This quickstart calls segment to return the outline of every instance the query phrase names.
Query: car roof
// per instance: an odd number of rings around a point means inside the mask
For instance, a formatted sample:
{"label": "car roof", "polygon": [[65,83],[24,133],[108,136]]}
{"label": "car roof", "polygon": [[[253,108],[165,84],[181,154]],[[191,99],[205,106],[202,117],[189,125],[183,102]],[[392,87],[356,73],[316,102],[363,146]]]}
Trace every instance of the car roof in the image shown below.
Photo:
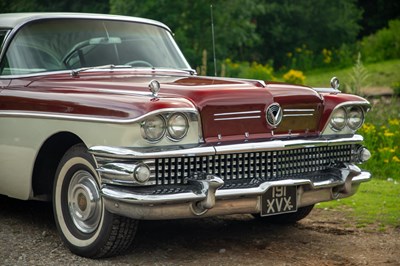
{"label": "car roof", "polygon": [[116,15],[102,14],[84,13],[52,12],[36,12],[30,13],[8,13],[0,14],[0,28],[14,28],[29,22],[37,20],[50,19],[98,19],[113,20],[135,22],[150,24],[165,28],[169,31],[171,31],[168,26],[158,21],[142,18],[126,16]]}

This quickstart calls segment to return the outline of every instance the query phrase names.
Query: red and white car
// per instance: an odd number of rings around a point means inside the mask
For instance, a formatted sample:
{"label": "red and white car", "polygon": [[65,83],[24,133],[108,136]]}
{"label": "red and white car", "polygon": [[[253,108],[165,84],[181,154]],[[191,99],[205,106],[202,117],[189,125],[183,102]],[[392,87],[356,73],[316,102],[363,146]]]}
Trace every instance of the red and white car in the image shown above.
{"label": "red and white car", "polygon": [[94,258],[115,255],[131,246],[139,220],[175,219],[234,214],[249,214],[273,222],[295,222],[308,215],[316,203],[347,197],[355,193],[360,183],[370,180],[371,174],[355,166],[369,159],[371,153],[362,146],[363,137],[355,133],[363,123],[371,104],[363,98],[338,92],[338,79],[332,79],[332,89],[314,89],[309,87],[264,81],[196,76],[177,46],[168,27],[157,21],[123,16],[57,13],[0,14],[0,194],[23,200],[49,200],[53,202],[56,225],[63,240],[70,250],[79,255]]}

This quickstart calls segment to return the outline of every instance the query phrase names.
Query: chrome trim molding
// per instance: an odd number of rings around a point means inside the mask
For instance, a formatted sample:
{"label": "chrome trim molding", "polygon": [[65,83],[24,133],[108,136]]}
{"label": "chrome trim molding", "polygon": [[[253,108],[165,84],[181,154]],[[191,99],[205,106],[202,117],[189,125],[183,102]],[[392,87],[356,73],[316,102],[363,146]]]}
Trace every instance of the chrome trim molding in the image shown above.
{"label": "chrome trim molding", "polygon": [[163,109],[160,109],[153,111],[147,113],[136,118],[131,118],[127,119],[123,118],[116,118],[112,119],[108,118],[95,117],[78,114],[77,115],[71,114],[56,114],[32,111],[0,111],[0,117],[23,117],[36,118],[53,119],[60,120],[58,119],[67,120],[79,121],[96,122],[111,123],[124,124],[128,124],[137,122],[149,116],[167,112],[174,112],[193,113],[197,115],[199,122],[200,118],[198,113],[195,108],[167,108]]}
{"label": "chrome trim molding", "polygon": [[220,116],[235,115],[250,114],[262,113],[261,112],[260,110],[255,110],[257,111],[251,111],[235,112],[219,113],[214,114],[214,116]]}
{"label": "chrome trim molding", "polygon": [[313,112],[316,110],[314,109],[284,109],[285,112]]}
{"label": "chrome trim molding", "polygon": [[246,143],[216,146],[203,146],[186,148],[180,147],[172,147],[169,149],[165,147],[156,147],[149,149],[144,149],[103,146],[94,146],[89,148],[89,152],[96,156],[106,158],[135,159],[145,159],[161,157],[177,157],[202,156],[220,154],[254,152],[263,151],[291,149],[305,147],[311,147],[335,145],[345,144],[360,143],[364,140],[361,135],[355,135],[349,138],[331,139],[321,139],[299,140],[275,140],[262,142]]}
{"label": "chrome trim molding", "polygon": [[[242,120],[249,119],[258,119],[262,117],[259,115],[255,115],[251,116],[251,114],[260,114],[261,112],[260,110],[256,110],[254,111],[250,111],[234,112],[218,113],[214,114],[214,122],[215,121],[237,120],[239,120],[244,119]],[[222,116],[233,116],[231,117],[221,117]],[[216,117],[220,117],[222,118],[215,118]]]}
{"label": "chrome trim molding", "polygon": [[314,114],[284,114],[283,117],[301,117],[310,116],[314,116]]}
{"label": "chrome trim molding", "polygon": [[[282,110],[284,111],[283,117],[299,117],[314,116],[315,109],[286,109]],[[288,112],[292,114],[287,114]]]}
{"label": "chrome trim molding", "polygon": [[239,120],[254,119],[258,119],[262,117],[260,116],[245,116],[241,117],[237,117],[223,118],[215,118],[214,121],[219,121],[234,120]]}

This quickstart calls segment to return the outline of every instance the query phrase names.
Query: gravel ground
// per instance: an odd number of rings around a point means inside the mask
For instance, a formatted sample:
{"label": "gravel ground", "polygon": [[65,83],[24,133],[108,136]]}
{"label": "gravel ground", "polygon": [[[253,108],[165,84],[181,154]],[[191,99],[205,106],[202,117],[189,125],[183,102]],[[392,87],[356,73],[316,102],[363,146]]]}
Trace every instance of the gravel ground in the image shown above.
{"label": "gravel ground", "polygon": [[19,201],[0,196],[0,262],[5,265],[174,265],[368,265],[400,265],[400,228],[389,228],[383,233],[373,227],[361,229],[356,228],[351,221],[347,220],[338,211],[315,209],[307,218],[296,224],[288,226],[267,224],[248,215],[239,215],[202,219],[195,219],[168,221],[145,221],[141,223],[132,252],[117,257],[100,260],[91,260],[73,255],[64,246],[58,236],[53,219],[52,209],[50,203]]}

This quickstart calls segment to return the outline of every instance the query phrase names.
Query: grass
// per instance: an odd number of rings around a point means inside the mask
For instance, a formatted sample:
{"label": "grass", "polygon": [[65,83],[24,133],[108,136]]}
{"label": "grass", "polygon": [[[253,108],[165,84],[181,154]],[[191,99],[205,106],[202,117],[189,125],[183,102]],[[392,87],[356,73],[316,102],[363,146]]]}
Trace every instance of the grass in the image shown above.
{"label": "grass", "polygon": [[[389,87],[395,82],[399,82],[400,78],[398,74],[400,67],[400,59],[396,59],[372,64],[364,64],[370,75],[367,81],[367,87]],[[338,77],[342,84],[346,84],[349,85],[350,81],[350,76],[352,72],[352,66],[344,69],[319,69],[310,71],[305,73],[306,79],[306,84],[313,87],[330,87],[330,79],[334,76]]]}
{"label": "grass", "polygon": [[379,179],[373,179],[371,182],[361,184],[357,193],[353,196],[349,198],[318,204],[316,208],[331,209],[335,209],[345,213],[346,216],[355,219],[357,228],[368,228],[372,227],[382,231],[386,230],[388,226],[398,228],[400,227],[400,209],[399,205],[400,201],[400,182],[392,179],[385,180]]}
{"label": "grass", "polygon": [[[370,171],[374,179],[370,182],[361,184],[359,191],[353,196],[349,198],[318,204],[318,208],[338,210],[344,213],[348,217],[356,221],[357,227],[366,228],[373,228],[384,231],[388,227],[400,228],[400,98],[392,97],[394,98],[372,98],[368,99],[372,105],[371,111],[367,114],[365,124],[358,132],[364,136],[364,145],[372,152],[372,158],[360,167]],[[371,64],[364,65],[368,71],[370,75],[366,83],[371,87],[389,87],[395,82],[400,82],[400,77],[398,74],[400,67],[400,59]],[[329,87],[329,81],[331,77],[336,76],[345,84],[349,82],[353,69],[350,67],[345,69],[333,70],[319,69],[306,73],[306,84],[316,87]]]}
{"label": "grass", "polygon": [[374,177],[383,179],[392,178],[400,182],[400,98],[391,98],[371,99],[372,109],[367,115],[365,125],[358,131],[364,138],[364,144],[370,151],[372,155],[371,159],[365,163],[362,167],[371,171]]}

